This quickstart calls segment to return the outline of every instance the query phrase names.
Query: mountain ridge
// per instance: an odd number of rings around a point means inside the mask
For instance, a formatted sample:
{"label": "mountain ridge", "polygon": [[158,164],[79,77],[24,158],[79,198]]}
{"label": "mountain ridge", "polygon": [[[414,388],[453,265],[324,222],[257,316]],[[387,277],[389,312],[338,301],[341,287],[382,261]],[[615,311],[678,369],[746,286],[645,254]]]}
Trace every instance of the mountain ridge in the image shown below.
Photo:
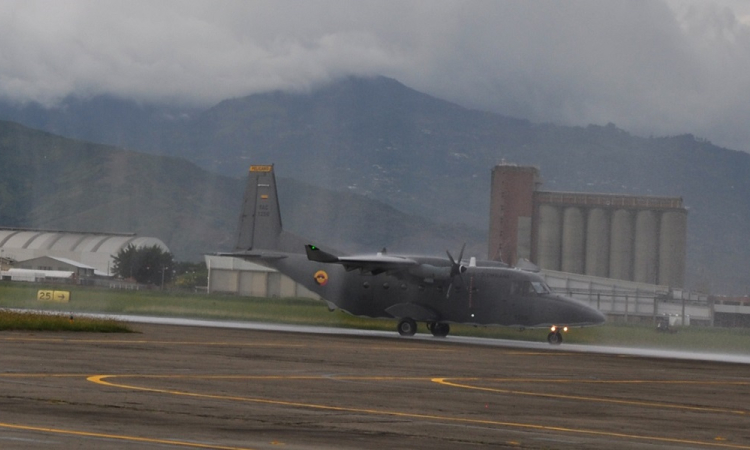
{"label": "mountain ridge", "polygon": [[[205,253],[233,250],[235,244],[236,230],[246,178],[232,178],[211,173],[182,158],[144,154],[115,147],[66,138],[32,129],[10,122],[0,122],[0,226],[43,230],[127,233],[156,237],[165,242],[178,259],[197,260]],[[358,251],[390,245],[400,249],[433,248],[439,253],[447,243],[455,245],[455,238],[482,242],[482,230],[466,230],[433,224],[428,220],[401,212],[379,202],[353,194],[335,192],[308,185],[295,180],[280,178],[279,187],[283,218],[289,230],[315,241],[350,251]],[[403,224],[401,229],[372,230],[369,226],[376,216],[389,217],[393,223]],[[335,215],[337,202],[361,213]]]}
{"label": "mountain ridge", "polygon": [[[273,92],[226,100],[204,110],[172,111],[168,119],[154,119],[144,134],[129,130],[128,119],[110,125],[110,131],[98,133],[117,138],[120,146],[187,158],[205,169],[225,175],[240,177],[251,162],[275,162],[279,176],[335,191],[361,194],[413,215],[460,228],[488,230],[490,168],[502,161],[540,167],[545,190],[682,197],[689,211],[687,279],[689,287],[737,293],[750,289],[746,280],[750,248],[750,155],[718,146],[689,134],[666,137],[636,137],[612,124],[571,127],[531,122],[465,108],[412,90],[397,81],[382,77],[363,78],[349,77],[305,93]],[[77,123],[68,116],[66,123]]]}

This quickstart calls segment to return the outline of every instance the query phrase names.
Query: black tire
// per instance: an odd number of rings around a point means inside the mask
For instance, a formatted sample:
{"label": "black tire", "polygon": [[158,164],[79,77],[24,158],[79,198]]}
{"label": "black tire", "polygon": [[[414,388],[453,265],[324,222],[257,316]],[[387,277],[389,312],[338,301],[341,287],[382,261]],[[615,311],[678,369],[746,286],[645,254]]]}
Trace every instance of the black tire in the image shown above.
{"label": "black tire", "polygon": [[449,324],[445,323],[435,323],[430,331],[432,332],[433,336],[438,337],[445,337],[449,334],[450,330],[450,328]]}
{"label": "black tire", "polygon": [[561,333],[556,331],[554,332],[550,332],[547,337],[548,342],[552,345],[559,345],[563,342],[563,338]]}
{"label": "black tire", "polygon": [[405,318],[400,320],[397,327],[398,332],[402,336],[412,336],[416,333],[417,329],[417,324],[413,319],[409,318]]}

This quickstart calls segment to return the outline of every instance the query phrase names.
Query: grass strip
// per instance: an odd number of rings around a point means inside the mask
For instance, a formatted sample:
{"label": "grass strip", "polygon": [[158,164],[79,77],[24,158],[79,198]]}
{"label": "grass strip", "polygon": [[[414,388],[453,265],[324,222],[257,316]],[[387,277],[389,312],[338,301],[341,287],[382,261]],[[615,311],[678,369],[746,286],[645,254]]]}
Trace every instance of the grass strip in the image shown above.
{"label": "grass strip", "polygon": [[[107,314],[140,315],[218,320],[246,321],[391,331],[395,333],[396,323],[394,319],[376,319],[355,317],[340,311],[329,312],[324,301],[301,298],[260,298],[229,295],[158,291],[127,291],[75,286],[46,287],[42,289],[57,289],[71,291],[71,300],[67,303],[46,302],[37,300],[38,285],[7,282],[0,282],[0,308],[16,308],[59,312],[66,320],[69,314],[85,312]],[[564,337],[566,343],[594,344],[599,345],[747,354],[750,350],[750,330],[702,327],[695,326],[682,328],[675,334],[658,332],[652,324],[623,324],[611,323],[603,326],[570,330]],[[450,334],[468,336],[545,342],[548,329],[529,329],[522,331],[516,328],[492,327],[479,327],[452,324]],[[420,323],[418,332],[427,333],[426,327]]]}
{"label": "grass strip", "polygon": [[20,311],[12,311],[0,309],[0,331],[11,330],[34,331],[64,331],[87,332],[103,332],[107,333],[122,332],[133,332],[124,324],[116,320],[84,317],[77,317],[69,314],[57,313],[43,313]]}

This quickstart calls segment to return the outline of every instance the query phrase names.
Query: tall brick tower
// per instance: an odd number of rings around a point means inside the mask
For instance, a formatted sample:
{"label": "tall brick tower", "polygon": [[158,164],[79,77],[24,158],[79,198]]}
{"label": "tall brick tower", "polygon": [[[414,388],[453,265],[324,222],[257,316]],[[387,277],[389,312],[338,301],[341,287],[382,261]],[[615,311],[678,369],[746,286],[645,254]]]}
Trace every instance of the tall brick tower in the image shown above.
{"label": "tall brick tower", "polygon": [[488,256],[489,260],[500,260],[514,266],[520,258],[531,259],[532,218],[534,209],[533,198],[534,191],[541,182],[539,176],[539,169],[535,167],[524,166],[502,163],[492,169],[489,242]]}

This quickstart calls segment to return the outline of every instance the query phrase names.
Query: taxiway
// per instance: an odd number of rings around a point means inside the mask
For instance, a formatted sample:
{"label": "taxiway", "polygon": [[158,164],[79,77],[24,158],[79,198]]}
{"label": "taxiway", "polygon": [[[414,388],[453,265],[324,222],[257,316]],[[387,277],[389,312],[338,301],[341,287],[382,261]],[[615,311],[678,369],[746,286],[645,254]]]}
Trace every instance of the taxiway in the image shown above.
{"label": "taxiway", "polygon": [[341,449],[570,448],[717,448],[750,449],[750,382],[747,365],[730,362],[639,356],[616,352],[592,353],[561,348],[478,345],[455,339],[384,339],[380,336],[149,324],[136,324],[134,334],[0,333],[0,448],[24,449],[81,448]]}

